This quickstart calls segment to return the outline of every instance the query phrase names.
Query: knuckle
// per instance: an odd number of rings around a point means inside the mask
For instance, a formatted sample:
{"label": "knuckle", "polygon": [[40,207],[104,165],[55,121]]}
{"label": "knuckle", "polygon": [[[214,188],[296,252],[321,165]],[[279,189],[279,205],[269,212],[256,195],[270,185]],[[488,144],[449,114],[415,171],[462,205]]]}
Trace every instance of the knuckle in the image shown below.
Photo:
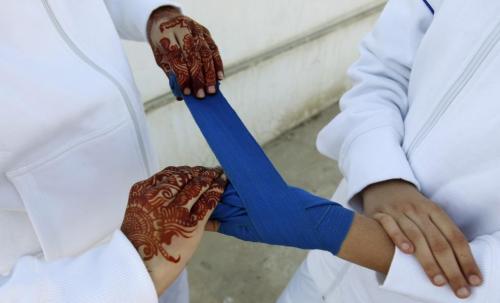
{"label": "knuckle", "polygon": [[417,213],[418,211],[418,210],[417,206],[412,203],[407,203],[401,206],[401,211],[405,213],[411,214],[412,213]]}
{"label": "knuckle", "polygon": [[444,241],[440,240],[432,243],[431,247],[433,252],[438,255],[446,255],[451,249],[449,245]]}
{"label": "knuckle", "polygon": [[391,203],[389,204],[385,204],[380,207],[385,208],[391,211],[399,213],[403,213],[407,207],[406,204],[402,203]]}

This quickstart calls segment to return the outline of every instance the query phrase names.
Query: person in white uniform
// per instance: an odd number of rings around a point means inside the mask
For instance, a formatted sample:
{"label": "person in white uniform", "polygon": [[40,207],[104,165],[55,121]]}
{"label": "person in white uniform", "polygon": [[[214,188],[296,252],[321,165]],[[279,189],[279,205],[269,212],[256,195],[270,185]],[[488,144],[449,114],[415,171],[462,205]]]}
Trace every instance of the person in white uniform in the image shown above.
{"label": "person in white uniform", "polygon": [[[341,113],[319,133],[317,144],[319,151],[337,161],[344,177],[333,199],[355,208],[378,220],[398,247],[387,276],[383,277],[371,271],[338,259],[325,252],[311,251],[279,299],[278,303],[347,302],[351,303],[388,302],[408,303],[427,302],[444,303],[453,302],[500,303],[500,206],[498,188],[500,177],[500,105],[498,101],[500,94],[500,2],[492,0],[467,1],[463,0],[389,0],[378,22],[362,44],[360,58],[349,70],[355,86],[341,98]],[[472,274],[462,254],[468,241],[482,274]],[[450,218],[460,230],[453,228]]]}
{"label": "person in white uniform", "polygon": [[[87,1],[47,0],[2,0],[0,15],[0,98],[2,106],[0,118],[0,303],[25,302],[92,302],[149,303],[158,302],[157,292],[172,284],[162,301],[188,303],[188,287],[185,273],[174,283],[199,241],[199,236],[190,241],[177,240],[173,251],[183,256],[178,266],[171,266],[176,272],[163,273],[161,284],[150,276],[141,257],[145,260],[144,249],[138,252],[120,229],[125,215],[133,219],[126,208],[130,189],[133,184],[156,173],[159,169],[148,135],[142,103],[119,38],[150,42],[159,65],[167,72],[177,71],[186,93],[195,93],[199,98],[215,91],[215,81],[222,78],[222,66],[218,52],[206,29],[182,14],[171,0],[91,0]],[[148,268],[151,274],[166,269],[163,265]],[[175,172],[171,177],[177,180],[185,173]]]}

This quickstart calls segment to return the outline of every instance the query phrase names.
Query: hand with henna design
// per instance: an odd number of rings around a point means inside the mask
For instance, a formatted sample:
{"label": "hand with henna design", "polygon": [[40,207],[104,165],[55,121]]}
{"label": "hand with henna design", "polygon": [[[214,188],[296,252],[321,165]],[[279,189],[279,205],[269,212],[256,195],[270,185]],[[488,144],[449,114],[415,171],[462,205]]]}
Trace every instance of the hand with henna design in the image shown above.
{"label": "hand with henna design", "polygon": [[174,73],[184,94],[189,96],[192,92],[200,99],[205,97],[206,93],[211,94],[215,94],[217,80],[222,80],[224,76],[223,63],[217,46],[212,38],[210,33],[205,27],[188,17],[181,14],[178,8],[167,6],[157,9],[152,13],[148,23],[148,37],[157,63],[167,74]]}
{"label": "hand with henna design", "polygon": [[223,194],[227,181],[223,171],[219,168],[187,167],[169,167],[148,179],[137,183],[132,187],[124,220],[122,230],[140,254],[160,295],[179,275],[193,255],[202,237],[207,221]]}

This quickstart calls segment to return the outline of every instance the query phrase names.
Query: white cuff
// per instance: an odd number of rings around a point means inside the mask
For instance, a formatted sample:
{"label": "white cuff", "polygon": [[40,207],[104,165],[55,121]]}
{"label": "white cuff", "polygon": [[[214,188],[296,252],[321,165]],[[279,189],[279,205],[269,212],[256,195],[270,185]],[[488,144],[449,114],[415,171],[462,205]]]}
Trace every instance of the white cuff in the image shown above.
{"label": "white cuff", "polygon": [[78,257],[54,262],[45,265],[44,273],[47,278],[45,290],[51,290],[48,302],[58,302],[56,298],[66,298],[60,302],[107,302],[112,303],[125,302],[158,303],[158,296],[151,278],[141,258],[134,247],[121,231],[117,230],[109,243],[96,248]]}
{"label": "white cuff", "polygon": [[19,259],[10,276],[4,277],[0,286],[0,302],[15,302],[22,303],[41,302],[64,303],[69,302],[76,303],[95,302],[118,303],[158,303],[158,297],[154,285],[140,256],[125,236],[120,231],[116,231],[110,242],[90,250],[79,256],[57,260],[52,262],[46,262],[35,257],[27,256]]}
{"label": "white cuff", "polygon": [[477,240],[470,245],[474,256],[485,278],[485,283],[480,287],[472,288],[472,296],[465,300],[459,300],[454,294],[452,289],[448,286],[438,287],[431,283],[431,282],[414,256],[405,254],[397,249],[393,259],[389,273],[380,287],[385,290],[403,295],[421,302],[444,303],[460,302],[469,303],[498,302],[492,298],[498,298],[498,294],[491,293],[497,289],[492,284],[496,283],[492,269],[496,266],[492,256],[491,248],[487,242],[483,240]]}
{"label": "white cuff", "polygon": [[122,38],[131,40],[142,41],[147,41],[147,23],[152,12],[159,7],[169,5],[179,7],[181,6],[174,0],[107,0],[108,8],[119,33]]}

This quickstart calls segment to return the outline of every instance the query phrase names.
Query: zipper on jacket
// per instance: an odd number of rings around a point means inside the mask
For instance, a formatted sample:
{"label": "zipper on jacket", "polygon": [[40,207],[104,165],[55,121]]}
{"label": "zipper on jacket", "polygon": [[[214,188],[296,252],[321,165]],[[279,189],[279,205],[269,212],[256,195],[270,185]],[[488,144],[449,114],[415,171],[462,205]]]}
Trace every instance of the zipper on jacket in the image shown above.
{"label": "zipper on jacket", "polygon": [[134,109],[132,102],[125,89],[116,78],[114,78],[111,74],[91,60],[89,57],[82,52],[65,31],[57,19],[47,0],[41,0],[42,3],[50,19],[63,40],[65,41],[67,45],[80,59],[107,79],[117,87],[126,105],[131,118],[133,122],[142,158],[148,175],[152,173],[149,164],[145,146],[144,140],[141,134],[138,118]]}
{"label": "zipper on jacket", "polygon": [[473,77],[479,68],[484,62],[489,55],[500,40],[500,23],[498,23],[494,29],[483,43],[478,51],[466,67],[463,72],[443,97],[434,111],[425,123],[412,141],[406,153],[408,157],[416,150],[438,122],[453,102],[468,83]]}

